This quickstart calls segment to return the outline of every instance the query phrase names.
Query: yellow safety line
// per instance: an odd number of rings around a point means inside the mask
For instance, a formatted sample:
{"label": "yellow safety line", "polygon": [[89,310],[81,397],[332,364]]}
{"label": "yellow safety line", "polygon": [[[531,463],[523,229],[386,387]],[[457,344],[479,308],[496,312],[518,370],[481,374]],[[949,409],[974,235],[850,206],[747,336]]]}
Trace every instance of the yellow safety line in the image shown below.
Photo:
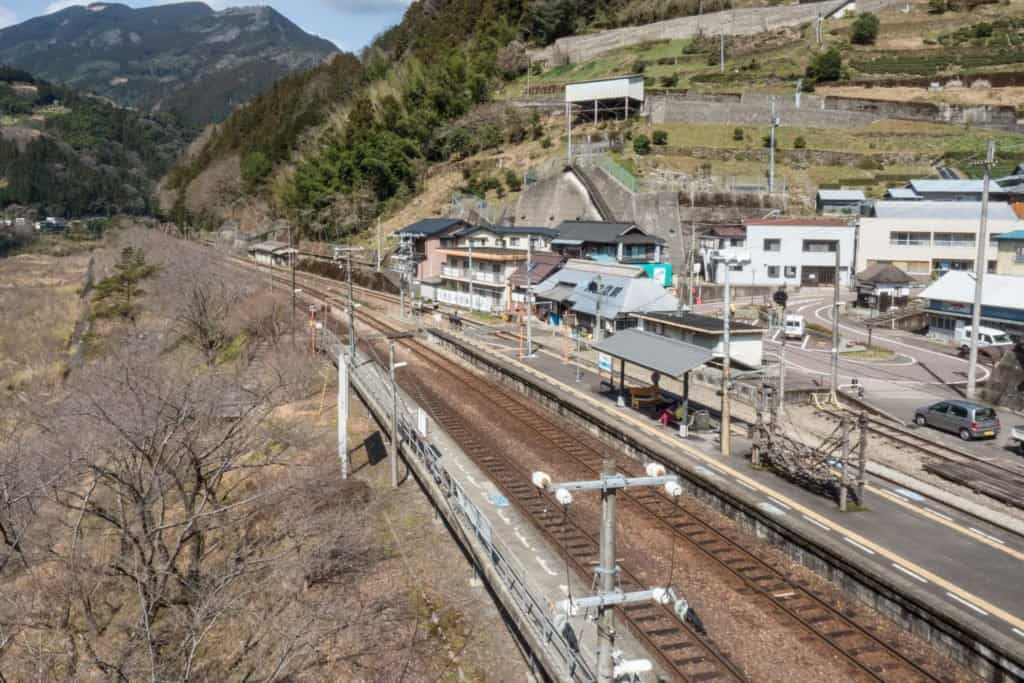
{"label": "yellow safety line", "polygon": [[1024,630],[1024,620],[978,597],[945,579],[862,536],[835,523],[811,509],[785,496],[713,458],[687,444],[667,439],[665,434],[626,414],[611,410],[608,406],[562,382],[513,359],[508,359],[522,370],[556,385],[596,406],[605,413],[613,415],[618,419],[625,419],[656,437],[721,470],[727,472],[750,487],[784,502],[787,506],[824,526],[869,549],[881,556],[904,567],[983,610],[1002,619],[1015,627]]}

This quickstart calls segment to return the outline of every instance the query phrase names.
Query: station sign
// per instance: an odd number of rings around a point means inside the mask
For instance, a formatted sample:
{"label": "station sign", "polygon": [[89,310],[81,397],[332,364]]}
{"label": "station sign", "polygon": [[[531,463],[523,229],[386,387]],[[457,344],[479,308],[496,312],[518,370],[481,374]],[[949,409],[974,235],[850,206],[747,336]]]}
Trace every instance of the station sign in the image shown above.
{"label": "station sign", "polygon": [[604,370],[612,373],[613,367],[613,361],[612,357],[608,354],[604,353],[600,353],[598,359],[598,366],[600,370]]}

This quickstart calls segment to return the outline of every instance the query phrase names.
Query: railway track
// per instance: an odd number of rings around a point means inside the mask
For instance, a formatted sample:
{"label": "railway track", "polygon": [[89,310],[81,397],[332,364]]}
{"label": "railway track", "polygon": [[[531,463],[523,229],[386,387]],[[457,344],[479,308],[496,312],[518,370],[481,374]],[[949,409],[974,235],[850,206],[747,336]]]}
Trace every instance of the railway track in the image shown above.
{"label": "railway track", "polygon": [[[750,595],[767,601],[845,658],[854,669],[877,681],[942,681],[942,676],[931,674],[914,661],[904,656],[851,617],[841,613],[802,587],[790,581],[750,552],[697,517],[683,509],[661,492],[653,489],[637,493],[626,491],[619,494],[621,500],[742,581]],[[591,437],[556,423],[526,403],[524,399],[508,389],[488,383],[483,387],[481,378],[432,350],[418,348],[418,341],[405,345],[429,362],[433,368],[447,374],[474,393],[477,400],[488,402],[547,441],[553,451],[577,464],[592,477],[599,476],[605,446]],[[645,604],[622,609],[627,617],[648,618],[653,608]],[[429,403],[429,408],[444,416],[451,411],[442,403],[418,395]],[[516,486],[520,492],[530,496],[529,474],[525,472]],[[496,464],[499,476],[505,472],[506,465],[497,462],[499,455],[487,452],[481,456]],[[451,423],[442,425],[457,430],[457,434],[472,433],[467,426],[446,417]],[[643,476],[640,467],[619,464],[619,469],[629,476]]]}
{"label": "railway track", "polygon": [[[933,462],[925,461],[922,468],[926,471],[1017,508],[1024,508],[1024,468],[1004,466],[964,450],[938,443],[924,435],[916,434],[913,430],[875,416],[867,415],[867,428],[869,432],[905,448],[909,448],[922,454]],[[842,416],[841,412],[829,409],[824,411],[838,421]]]}
{"label": "railway track", "polygon": [[[869,626],[858,624],[853,613],[842,613],[817,596],[788,579],[746,549],[656,490],[619,494],[625,503],[743,582],[749,595],[765,600],[842,656],[852,669],[876,681],[946,681],[942,674],[932,674],[875,635]],[[530,475],[508,457],[480,441],[475,426],[467,423],[412,373],[403,375],[402,385],[490,476],[497,486],[559,547],[580,577],[590,577],[598,556],[597,539],[561,512],[558,503],[548,493],[539,493],[530,482]],[[638,639],[646,643],[669,670],[684,681],[744,681],[746,677],[707,639],[677,618],[667,607],[651,603],[627,606],[617,611]],[[404,347],[502,413],[509,415],[549,443],[552,450],[580,466],[593,476],[599,476],[604,446],[588,435],[555,423],[508,389],[491,384],[417,340],[402,339]],[[386,335],[401,330],[358,312],[359,321]],[[623,568],[621,580],[623,590],[640,590],[642,585],[633,573]],[[327,302],[339,303],[336,296],[307,286],[306,291]],[[619,464],[619,470],[630,476],[641,476],[637,468]]]}

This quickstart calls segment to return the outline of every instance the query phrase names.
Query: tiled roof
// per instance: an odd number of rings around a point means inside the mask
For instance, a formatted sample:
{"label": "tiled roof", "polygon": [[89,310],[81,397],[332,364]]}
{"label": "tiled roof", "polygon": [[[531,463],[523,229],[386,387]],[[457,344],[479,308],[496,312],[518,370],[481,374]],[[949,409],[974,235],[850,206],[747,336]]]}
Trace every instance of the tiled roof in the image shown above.
{"label": "tiled roof", "polygon": [[845,227],[850,224],[849,220],[841,218],[817,217],[782,217],[765,219],[759,218],[749,219],[745,221],[745,225],[749,226],[808,227]]}

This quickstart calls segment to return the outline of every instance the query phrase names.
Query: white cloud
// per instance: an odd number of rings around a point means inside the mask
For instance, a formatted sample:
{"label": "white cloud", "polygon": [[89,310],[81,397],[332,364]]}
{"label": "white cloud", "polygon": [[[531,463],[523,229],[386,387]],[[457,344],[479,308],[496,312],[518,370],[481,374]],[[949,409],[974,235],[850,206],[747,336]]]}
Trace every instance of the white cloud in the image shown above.
{"label": "white cloud", "polygon": [[403,11],[411,4],[412,0],[321,0],[328,6],[345,14],[389,14],[398,11]]}
{"label": "white cloud", "polygon": [[14,12],[3,5],[0,5],[0,28],[3,28],[19,22]]}
{"label": "white cloud", "polygon": [[57,0],[47,5],[45,10],[45,14],[51,14],[76,5],[85,5],[89,3],[81,0]]}

